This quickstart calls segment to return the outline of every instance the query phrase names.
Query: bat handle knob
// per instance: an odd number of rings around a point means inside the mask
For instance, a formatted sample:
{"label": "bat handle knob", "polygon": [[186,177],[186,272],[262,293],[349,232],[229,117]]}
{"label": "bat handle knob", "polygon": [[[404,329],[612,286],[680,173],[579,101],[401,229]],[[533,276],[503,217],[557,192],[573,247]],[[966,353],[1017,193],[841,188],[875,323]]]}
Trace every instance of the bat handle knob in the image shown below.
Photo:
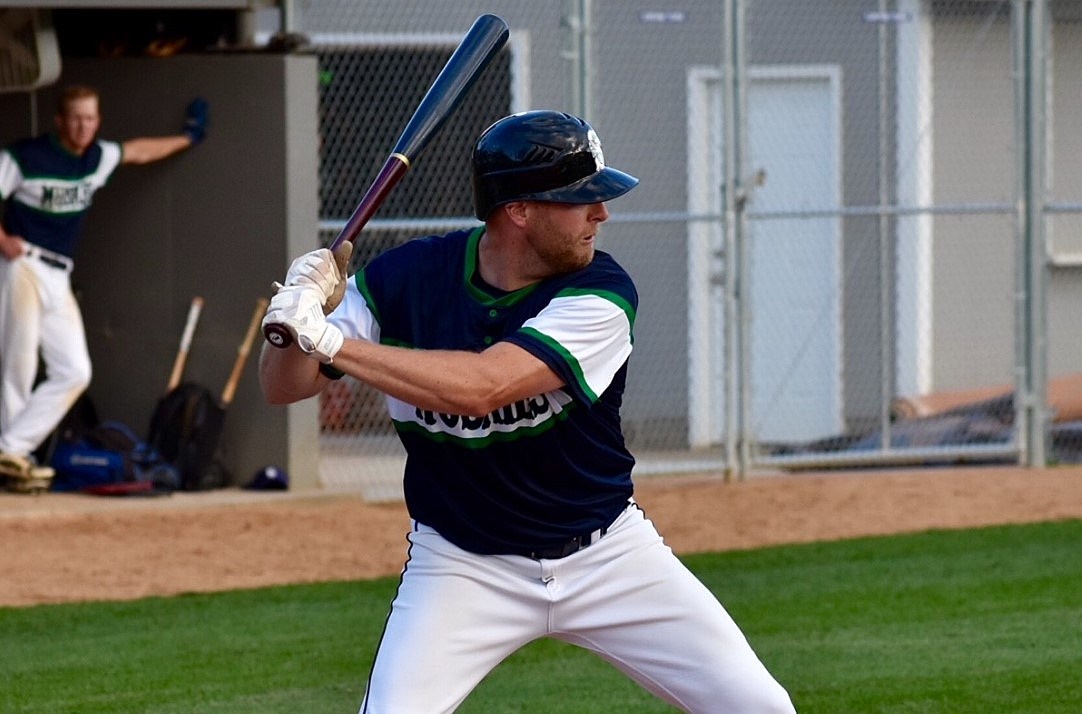
{"label": "bat handle knob", "polygon": [[283,325],[271,323],[264,326],[263,331],[264,336],[268,343],[277,348],[285,348],[290,346],[293,342],[292,337],[287,329]]}

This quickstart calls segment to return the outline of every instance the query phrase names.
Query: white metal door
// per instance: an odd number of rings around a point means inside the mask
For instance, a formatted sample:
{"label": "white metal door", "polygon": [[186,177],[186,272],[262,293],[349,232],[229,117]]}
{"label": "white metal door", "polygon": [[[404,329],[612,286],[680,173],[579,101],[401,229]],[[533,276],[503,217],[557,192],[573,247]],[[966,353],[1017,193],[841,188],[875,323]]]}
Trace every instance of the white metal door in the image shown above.
{"label": "white metal door", "polygon": [[[749,272],[746,281],[751,320],[748,330],[750,359],[745,377],[751,380],[751,436],[760,442],[801,441],[839,433],[842,427],[841,347],[842,329],[841,225],[839,217],[825,214],[841,205],[840,77],[837,67],[753,67],[749,72],[746,166],[751,174],[762,172],[762,184],[750,189],[746,238]],[[689,231],[689,432],[692,446],[703,446],[723,440],[725,412],[719,366],[725,358],[723,292],[718,285],[726,269],[718,225],[693,221]],[[718,176],[722,176],[720,75],[716,70],[695,69],[689,83],[689,207],[692,214],[717,214],[722,210]]]}

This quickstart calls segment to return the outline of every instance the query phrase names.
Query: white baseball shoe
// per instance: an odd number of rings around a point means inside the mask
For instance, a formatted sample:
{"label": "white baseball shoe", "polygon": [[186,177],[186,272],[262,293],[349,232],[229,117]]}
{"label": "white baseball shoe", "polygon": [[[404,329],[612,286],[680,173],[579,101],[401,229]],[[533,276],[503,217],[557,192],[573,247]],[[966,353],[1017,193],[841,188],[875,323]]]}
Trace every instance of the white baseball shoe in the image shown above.
{"label": "white baseball shoe", "polygon": [[55,470],[51,467],[37,464],[32,457],[0,452],[0,476],[7,477],[9,490],[24,493],[37,493],[47,490],[55,474]]}

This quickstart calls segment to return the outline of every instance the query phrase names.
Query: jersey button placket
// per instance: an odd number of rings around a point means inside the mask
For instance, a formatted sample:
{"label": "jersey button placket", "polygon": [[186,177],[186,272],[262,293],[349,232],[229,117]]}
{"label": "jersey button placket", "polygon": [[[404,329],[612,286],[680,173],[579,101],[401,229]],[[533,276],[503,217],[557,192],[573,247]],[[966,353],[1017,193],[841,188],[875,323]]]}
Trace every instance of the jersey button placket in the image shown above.
{"label": "jersey button placket", "polygon": [[[494,322],[501,316],[498,310],[494,308],[490,308],[488,312],[488,316],[490,319],[490,328],[495,326]],[[491,335],[486,335],[483,339],[483,341],[486,346],[490,346],[497,339]]]}

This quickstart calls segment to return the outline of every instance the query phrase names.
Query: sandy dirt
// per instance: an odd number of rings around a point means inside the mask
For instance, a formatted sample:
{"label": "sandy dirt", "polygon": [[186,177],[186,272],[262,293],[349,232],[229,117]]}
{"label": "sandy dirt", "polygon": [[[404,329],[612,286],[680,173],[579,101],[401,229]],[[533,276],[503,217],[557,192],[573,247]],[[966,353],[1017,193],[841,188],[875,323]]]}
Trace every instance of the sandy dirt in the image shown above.
{"label": "sandy dirt", "polygon": [[[294,583],[368,578],[398,574],[404,559],[408,518],[402,504],[371,504],[352,494],[251,492],[231,489],[207,493],[180,493],[158,498],[121,498],[49,493],[39,496],[0,493],[0,607],[91,600],[115,600]],[[1082,518],[1082,467],[1031,470],[1003,467],[816,473],[758,477],[730,484],[710,474],[639,479],[636,498],[677,553],[754,548],[762,545],[806,542],[893,533]]]}

